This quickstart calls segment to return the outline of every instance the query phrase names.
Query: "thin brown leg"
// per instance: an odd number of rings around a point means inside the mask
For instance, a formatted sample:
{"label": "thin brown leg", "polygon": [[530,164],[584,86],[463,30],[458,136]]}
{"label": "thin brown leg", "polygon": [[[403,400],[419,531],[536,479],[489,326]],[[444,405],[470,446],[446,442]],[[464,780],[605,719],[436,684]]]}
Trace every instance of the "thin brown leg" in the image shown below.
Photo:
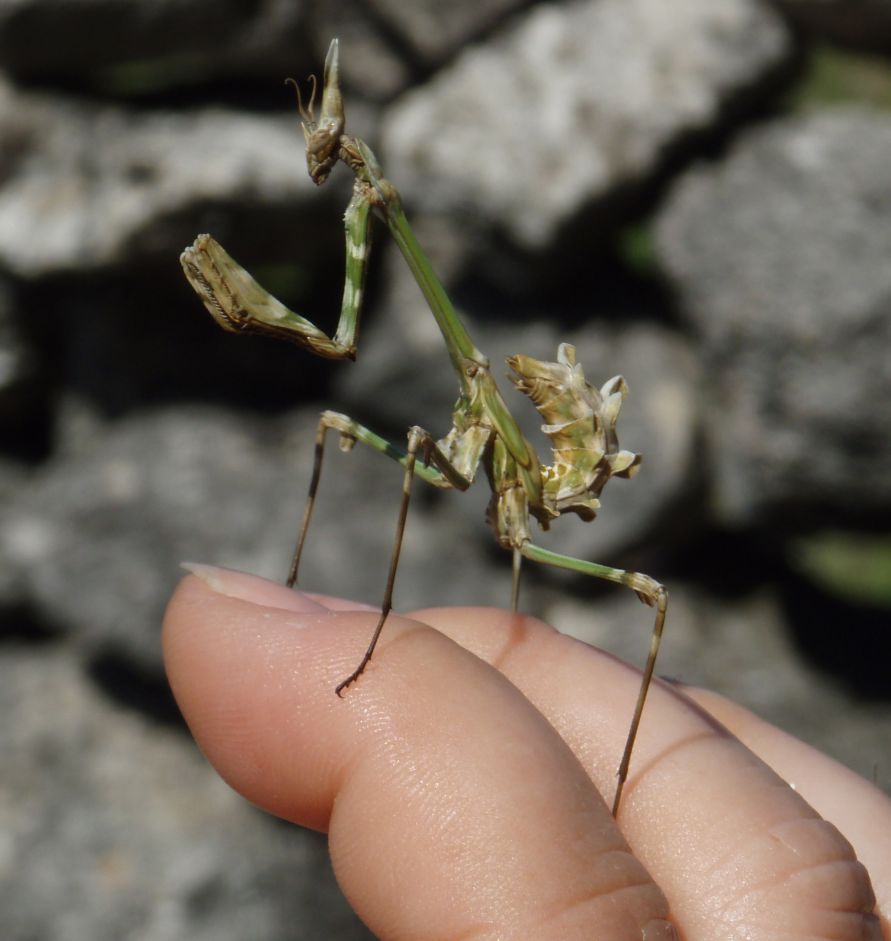
{"label": "thin brown leg", "polygon": [[292,557],[286,582],[287,586],[293,588],[297,582],[300,561],[310,522],[320,479],[324,451],[325,439],[328,426],[324,414],[318,423],[315,443],[314,464],[309,488],[297,541]]}
{"label": "thin brown leg", "polygon": [[430,436],[422,429],[414,425],[409,432],[401,503],[397,522],[395,538],[384,596],[381,607],[381,613],[370,642],[360,662],[354,671],[334,689],[338,696],[362,674],[372,657],[388,615],[392,608],[392,598],[401,550],[409,505],[417,452],[421,442],[427,440]]}
{"label": "thin brown leg", "polygon": [[668,601],[668,593],[662,585],[643,573],[632,572],[559,554],[530,543],[525,543],[521,550],[524,555],[533,561],[611,581],[632,589],[643,602],[657,610],[650,642],[650,647],[633,716],[617,773],[617,785],[612,807],[613,816],[617,813],[623,789],[628,776],[629,767],[647,695],[651,682],[662,636]]}
{"label": "thin brown leg", "polygon": [[627,778],[632,754],[638,731],[647,695],[649,690],[660,645],[668,602],[668,592],[660,585],[652,602],[657,608],[648,657],[643,674],[635,708],[622,757],[617,774],[617,785],[612,806],[612,815],[616,816],[625,782]]}

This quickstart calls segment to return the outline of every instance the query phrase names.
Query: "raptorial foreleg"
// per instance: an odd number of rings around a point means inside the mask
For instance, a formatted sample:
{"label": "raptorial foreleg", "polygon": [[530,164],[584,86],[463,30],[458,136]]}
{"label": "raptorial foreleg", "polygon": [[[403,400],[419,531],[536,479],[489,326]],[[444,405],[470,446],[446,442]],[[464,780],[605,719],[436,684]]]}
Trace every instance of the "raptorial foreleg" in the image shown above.
{"label": "raptorial foreleg", "polygon": [[218,324],[230,332],[256,332],[287,340],[328,359],[354,359],[370,246],[371,207],[363,188],[357,185],[345,215],[346,253],[346,271],[340,317],[333,339],[306,318],[292,311],[259,284],[250,273],[236,262],[211,235],[200,235],[179,257],[188,280]]}

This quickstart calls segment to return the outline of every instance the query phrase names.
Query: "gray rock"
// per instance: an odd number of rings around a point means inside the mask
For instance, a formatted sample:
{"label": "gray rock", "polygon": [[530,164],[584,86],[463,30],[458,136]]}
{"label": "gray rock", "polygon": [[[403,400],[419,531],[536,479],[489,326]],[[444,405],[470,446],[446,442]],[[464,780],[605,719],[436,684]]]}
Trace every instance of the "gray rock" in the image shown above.
{"label": "gray rock", "polygon": [[320,49],[333,35],[341,39],[342,61],[345,78],[357,96],[382,102],[392,99],[420,75],[425,75],[439,67],[467,44],[482,37],[513,11],[526,5],[520,0],[459,0],[445,4],[432,0],[417,0],[407,3],[396,0],[323,0],[315,6],[312,26]]}
{"label": "gray rock", "polygon": [[652,171],[664,149],[684,134],[709,124],[727,99],[758,80],[789,53],[788,37],[776,15],[758,3],[742,0],[716,4],[703,0],[687,0],[667,6],[659,0],[579,0],[571,3],[538,5],[492,41],[465,51],[454,64],[427,84],[400,99],[386,116],[383,133],[387,170],[409,199],[425,208],[462,210],[503,227],[523,246],[540,249],[587,202],[603,197],[619,186],[639,181]]}
{"label": "gray rock", "polygon": [[203,759],[192,741],[176,729],[157,725],[142,715],[117,708],[87,679],[74,655],[60,647],[29,649],[6,645],[0,658],[0,712],[16,720],[0,723],[0,749],[4,755],[0,781],[0,920],[5,941],[25,941],[35,937],[100,941],[136,936],[157,941],[301,938],[363,939],[371,937],[352,914],[334,883],[323,838],[304,830],[273,824],[227,787]]}
{"label": "gray rock", "polygon": [[85,270],[122,263],[170,243],[172,221],[195,206],[244,202],[282,212],[282,205],[297,203],[314,188],[304,172],[300,133],[295,118],[253,116],[220,110],[199,111],[192,114],[165,112],[134,113],[114,106],[89,105],[55,96],[17,92],[10,85],[0,84],[0,144],[6,156],[0,196],[0,264],[24,279],[67,270]]}
{"label": "gray rock", "polygon": [[286,474],[263,446],[262,435],[252,434],[249,426],[212,410],[153,414],[89,433],[91,444],[69,455],[61,455],[29,481],[4,508],[1,540],[3,565],[16,574],[17,604],[31,604],[47,623],[72,632],[88,650],[122,654],[146,671],[159,671],[158,629],[167,598],[180,575],[178,561],[212,554],[212,546],[233,565],[255,561],[260,541],[257,494],[247,481],[256,480],[263,493],[271,493]]}
{"label": "gray rock", "polygon": [[864,518],[891,507],[891,483],[887,471],[891,457],[891,413],[875,404],[891,400],[891,373],[887,355],[891,334],[891,182],[887,169],[891,123],[886,115],[848,109],[781,121],[742,139],[726,161],[697,169],[679,184],[665,207],[657,229],[659,255],[678,288],[683,313],[700,336],[708,372],[709,433],[715,461],[716,508],[722,520],[736,524],[769,520],[779,506],[794,508],[816,523],[850,514]]}
{"label": "gray rock", "polygon": [[385,17],[393,30],[428,64],[441,62],[468,43],[481,38],[506,16],[525,7],[523,0],[457,0],[445,5],[437,0],[418,0],[410,4],[395,0],[374,0],[372,5],[380,16]]}

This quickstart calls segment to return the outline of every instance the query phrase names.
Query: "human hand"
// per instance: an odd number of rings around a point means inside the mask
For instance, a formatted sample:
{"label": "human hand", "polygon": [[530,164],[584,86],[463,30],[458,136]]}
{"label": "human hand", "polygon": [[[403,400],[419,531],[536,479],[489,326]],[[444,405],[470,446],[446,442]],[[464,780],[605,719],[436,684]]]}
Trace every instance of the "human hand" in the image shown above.
{"label": "human hand", "polygon": [[[306,596],[256,577],[200,566],[178,586],[164,621],[164,652],[171,685],[190,728],[207,756],[232,787],[273,814],[328,833],[333,866],[343,891],[361,918],[380,939],[512,939],[526,941],[672,938],[671,922],[685,940],[791,938],[878,939],[891,936],[891,801],[854,773],[714,694],[653,684],[616,822],[607,810],[639,680],[638,672],[534,619],[488,608],[431,609],[389,619],[369,671],[338,700],[332,689],[352,669],[377,620],[374,610],[339,600]],[[868,869],[878,900],[874,916]],[[827,824],[805,800],[836,825]]]}

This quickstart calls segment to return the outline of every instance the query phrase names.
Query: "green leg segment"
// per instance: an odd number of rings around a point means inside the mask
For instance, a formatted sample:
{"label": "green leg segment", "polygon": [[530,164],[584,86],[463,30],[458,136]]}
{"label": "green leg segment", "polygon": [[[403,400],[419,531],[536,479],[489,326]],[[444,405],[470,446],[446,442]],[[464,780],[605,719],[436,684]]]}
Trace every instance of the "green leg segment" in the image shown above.
{"label": "green leg segment", "polygon": [[237,263],[215,239],[208,235],[201,235],[181,255],[181,262],[188,280],[218,324],[230,332],[256,332],[287,340],[328,359],[355,359],[356,340],[370,246],[370,203],[358,193],[353,196],[345,215],[346,237],[346,272],[341,311],[335,336],[331,338],[307,319],[289,309],[261,286],[251,274]]}
{"label": "green leg segment", "polygon": [[556,553],[527,542],[521,550],[524,556],[534,561],[615,582],[633,589],[643,602],[656,609],[648,656],[643,673],[639,692],[621,761],[617,773],[617,785],[612,807],[613,815],[617,812],[623,788],[628,776],[630,762],[648,691],[651,683],[662,635],[668,602],[668,593],[664,587],[649,576],[634,572],[630,572]]}
{"label": "green leg segment", "polygon": [[[336,689],[338,695],[361,675],[371,658],[392,605],[392,597],[410,499],[412,481],[416,475],[429,484],[442,488],[467,489],[473,479],[463,476],[440,450],[435,440],[422,428],[414,426],[409,430],[407,448],[401,449],[343,414],[326,411],[321,416],[317,429],[313,472],[297,542],[287,580],[288,586],[293,587],[297,581],[299,565],[311,518],[321,474],[326,436],[329,429],[338,431],[341,436],[341,447],[348,450],[358,441],[401,464],[404,470],[402,497],[397,523],[394,544],[380,616],[370,643],[358,666]],[[419,452],[423,457],[423,462],[419,464],[417,459]]]}

